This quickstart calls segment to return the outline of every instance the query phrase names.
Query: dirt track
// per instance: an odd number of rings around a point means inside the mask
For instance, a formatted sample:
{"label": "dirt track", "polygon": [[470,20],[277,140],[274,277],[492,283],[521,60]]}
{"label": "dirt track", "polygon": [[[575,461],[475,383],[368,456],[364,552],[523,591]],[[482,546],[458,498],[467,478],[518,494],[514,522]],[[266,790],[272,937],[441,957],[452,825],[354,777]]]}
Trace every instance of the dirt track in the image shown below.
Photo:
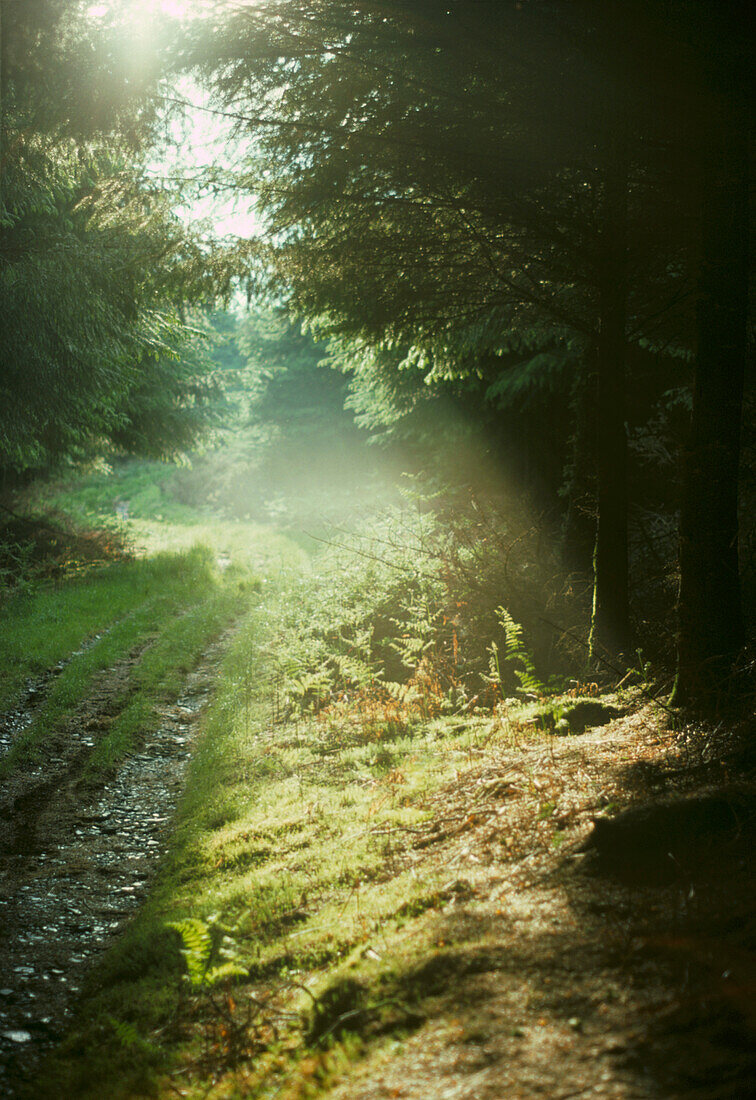
{"label": "dirt track", "polygon": [[[49,740],[37,765],[13,776],[0,793],[0,929],[3,943],[4,970],[0,990],[0,1092],[9,1097],[26,1081],[43,1054],[62,1036],[74,1001],[90,966],[114,940],[143,900],[163,851],[170,819],[179,795],[198,716],[207,699],[222,645],[218,643],[207,652],[199,668],[187,678],[181,697],[160,709],[158,729],[147,737],[139,752],[130,756],[104,784],[92,788],[82,780],[89,754],[106,732],[110,721],[128,696],[128,678],[140,654],[134,653],[101,676],[98,686],[69,722]],[[17,708],[11,718],[16,729],[24,726]],[[40,689],[32,693],[31,705],[38,706]]]}

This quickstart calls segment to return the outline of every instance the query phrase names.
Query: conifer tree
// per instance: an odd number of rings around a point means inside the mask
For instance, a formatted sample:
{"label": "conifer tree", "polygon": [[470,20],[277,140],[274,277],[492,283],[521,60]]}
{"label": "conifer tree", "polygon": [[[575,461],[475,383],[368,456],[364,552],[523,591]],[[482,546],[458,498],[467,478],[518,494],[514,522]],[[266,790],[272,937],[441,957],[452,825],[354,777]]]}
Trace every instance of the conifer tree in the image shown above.
{"label": "conifer tree", "polygon": [[200,331],[181,320],[188,302],[215,290],[202,249],[172,214],[169,197],[147,179],[141,166],[154,130],[155,110],[142,87],[126,81],[124,71],[111,71],[114,49],[107,37],[95,37],[83,7],[55,0],[32,0],[27,4],[2,4],[2,126],[2,183],[0,209],[0,469],[23,474],[66,460],[79,460],[113,445],[151,454],[169,454],[188,445],[202,430],[214,386],[199,353]]}
{"label": "conifer tree", "polygon": [[664,297],[674,299],[688,273],[681,261],[680,211],[656,243],[660,211],[658,166],[652,153],[663,126],[647,88],[629,76],[645,45],[637,29],[628,44],[633,15],[617,17],[626,5],[534,3],[358,3],[346,14],[339,5],[278,0],[239,13],[205,55],[218,92],[256,135],[258,156],[250,174],[270,228],[275,285],[293,307],[329,332],[389,352],[404,347],[403,362],[423,365],[424,380],[479,377],[492,356],[500,361],[495,396],[501,400],[513,375],[509,349],[530,340],[530,376],[534,379],[557,345],[582,346],[583,374],[599,387],[593,441],[598,487],[594,640],[597,648],[630,649],[628,601],[625,352],[627,342],[658,337],[659,302],[649,288],[665,278]]}

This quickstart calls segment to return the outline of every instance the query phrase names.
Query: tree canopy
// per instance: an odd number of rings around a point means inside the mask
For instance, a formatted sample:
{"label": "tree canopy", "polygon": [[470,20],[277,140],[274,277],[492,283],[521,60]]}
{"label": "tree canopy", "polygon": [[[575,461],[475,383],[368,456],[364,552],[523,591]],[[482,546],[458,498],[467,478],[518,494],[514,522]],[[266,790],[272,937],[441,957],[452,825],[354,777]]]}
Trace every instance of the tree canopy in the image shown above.
{"label": "tree canopy", "polygon": [[[594,637],[598,645],[626,650],[633,645],[628,612],[628,356],[645,350],[661,363],[677,357],[701,371],[705,328],[701,273],[706,267],[709,172],[712,163],[711,120],[729,134],[745,100],[746,8],[733,0],[714,16],[703,3],[567,3],[539,0],[523,3],[359,2],[349,7],[297,0],[264,0],[253,6],[235,6],[199,41],[193,55],[243,132],[254,134],[254,153],[243,181],[257,196],[267,227],[267,259],[274,289],[323,333],[353,342],[355,370],[369,376],[360,400],[398,396],[404,387],[387,379],[413,367],[419,382],[486,379],[485,402],[564,370],[584,390],[593,425],[582,437],[595,478]],[[734,447],[717,498],[730,500],[725,530],[737,530],[734,498],[725,485],[737,477]],[[740,402],[734,392],[727,413],[735,439]],[[700,532],[705,510],[698,501],[692,526]],[[738,643],[732,634],[721,645],[732,655]],[[744,332],[743,310],[731,323]]]}
{"label": "tree canopy", "polygon": [[[297,318],[296,326],[274,338],[292,362],[258,373],[256,399],[296,418],[295,380],[342,396],[343,382],[298,364],[300,320],[329,345],[329,361],[351,376],[348,404],[362,425],[386,439],[448,439],[462,421],[556,508],[567,558],[593,574],[592,654],[633,651],[631,540],[647,501],[633,436],[662,409],[692,407],[691,451],[668,495],[681,505],[681,631],[700,635],[687,647],[690,695],[705,666],[730,662],[742,641],[737,563],[739,439],[746,348],[748,191],[747,11],[738,0],[727,0],[714,15],[702,0],[629,1],[565,0],[358,0],[347,9],[326,0],[270,0],[198,5],[196,18],[130,53],[116,18],[97,30],[86,18],[86,5],[38,0],[2,8],[0,282],[4,303],[0,467],[24,472],[112,447],[161,456],[191,445],[215,414],[219,389],[202,351],[206,325],[194,307],[229,289],[237,276]],[[252,196],[261,230],[225,257],[183,226],[172,210],[176,198],[145,167],[169,101],[160,79],[189,72],[205,79],[213,110],[235,127],[237,170],[210,164],[205,185]],[[266,357],[263,321],[248,325],[248,358]],[[707,584],[718,560],[726,561],[724,589]]]}
{"label": "tree canopy", "polygon": [[202,327],[186,320],[189,305],[217,292],[220,284],[206,251],[174,214],[172,198],[145,171],[146,156],[156,133],[155,103],[147,93],[155,74],[142,70],[140,80],[113,59],[111,38],[94,38],[80,6],[42,0],[31,4],[2,6],[0,33],[2,37],[0,239],[0,347],[0,468],[20,472],[45,469],[62,460],[78,460],[109,445],[152,455],[167,455],[188,446],[205,427],[214,385],[202,356]]}

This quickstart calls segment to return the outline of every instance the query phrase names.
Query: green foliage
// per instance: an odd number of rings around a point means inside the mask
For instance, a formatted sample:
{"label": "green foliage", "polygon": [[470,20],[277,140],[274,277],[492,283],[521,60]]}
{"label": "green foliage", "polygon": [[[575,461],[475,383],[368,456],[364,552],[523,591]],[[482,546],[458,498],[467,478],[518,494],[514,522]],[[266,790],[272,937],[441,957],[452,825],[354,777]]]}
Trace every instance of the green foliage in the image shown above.
{"label": "green foliage", "polygon": [[375,682],[405,681],[419,666],[428,651],[439,645],[443,585],[427,552],[434,526],[433,519],[408,511],[390,513],[351,536],[343,536],[314,562],[314,575],[295,578],[283,593],[273,656],[279,677],[281,707],[286,716],[316,711],[345,694],[364,691]]}
{"label": "green foliage", "polygon": [[270,521],[301,529],[320,530],[326,517],[338,522],[362,504],[365,491],[385,492],[385,480],[374,457],[365,452],[363,434],[355,426],[352,412],[344,409],[347,383],[342,375],[321,362],[325,349],[281,310],[257,304],[245,310],[212,313],[207,320],[214,335],[209,353],[224,401],[220,419],[208,444],[172,480],[174,493],[189,506],[214,509],[229,517]]}
{"label": "green foliage", "polygon": [[500,606],[494,611],[503,630],[505,647],[503,661],[500,660],[499,647],[495,640],[489,644],[489,669],[485,679],[502,693],[505,686],[505,677],[502,663],[518,682],[517,693],[539,695],[547,694],[549,688],[538,678],[532,657],[525,645],[522,626],[516,622],[506,608]]}
{"label": "green foliage", "polygon": [[290,321],[281,310],[265,309],[257,305],[240,320],[235,340],[245,362],[245,371],[250,403],[249,418],[284,430],[294,430],[304,422],[308,431],[316,432],[322,429],[323,421],[332,422],[343,410],[344,384],[338,375],[318,368],[324,351],[300,325]]}
{"label": "green foliage", "polygon": [[192,988],[209,988],[232,979],[246,976],[248,971],[238,963],[238,953],[233,934],[235,930],[222,923],[220,915],[216,913],[203,920],[189,917],[179,921],[168,922],[167,927],[178,933],[182,942],[181,953],[186,965],[186,976]]}
{"label": "green foliage", "polygon": [[[570,5],[446,5],[440,2],[363,7],[346,22],[340,9],[321,5],[307,12],[297,0],[261,0],[252,21],[234,11],[198,30],[194,57],[238,121],[239,134],[255,133],[240,185],[254,191],[260,206],[274,287],[325,334],[349,338],[409,360],[436,380],[476,376],[485,357],[514,354],[530,365],[517,380],[488,379],[492,398],[502,398],[501,388],[531,386],[525,374],[549,376],[588,348],[598,324],[596,225],[603,199],[599,158],[606,139],[605,58],[596,54],[608,31],[598,7],[575,13]],[[689,248],[683,206],[673,214],[660,196],[659,169],[646,138],[677,122],[649,109],[646,68],[632,64],[625,108],[633,113],[629,153],[645,170],[631,174],[629,214],[634,243],[644,251],[643,274],[631,287],[634,338],[659,348],[686,316],[674,290],[684,292]],[[648,223],[662,208],[667,232],[662,246]],[[653,303],[666,286],[674,303],[663,317]],[[628,48],[612,41],[610,53]]]}
{"label": "green foliage", "polygon": [[497,607],[496,613],[504,630],[505,638],[505,659],[513,665],[520,665],[514,671],[520,685],[518,690],[526,693],[545,694],[547,689],[537,676],[533,661],[524,643],[522,626],[516,623],[505,607]]}
{"label": "green foliage", "polygon": [[155,1064],[159,1062],[162,1053],[157,1044],[150,1042],[143,1037],[136,1026],[132,1022],[109,1017],[107,1021],[119,1046],[131,1057],[143,1060],[148,1064]]}
{"label": "green foliage", "polygon": [[[426,506],[388,510],[350,534],[339,530],[313,561],[312,573],[284,579],[278,617],[267,614],[269,637],[266,660],[276,699],[274,714],[278,721],[320,713],[340,722],[356,706],[368,726],[394,728],[445,713],[460,713],[476,705],[513,692],[543,694],[548,689],[535,669],[542,664],[553,671],[568,658],[556,648],[554,637],[531,612],[545,591],[544,579],[554,563],[539,547],[539,531],[519,528],[512,514],[506,530],[499,515],[486,515],[480,503],[466,523],[458,500],[437,500],[435,512]],[[261,656],[256,649],[236,676],[241,694],[252,681]],[[534,656],[524,642],[523,629],[508,609],[496,603],[503,595],[522,615],[529,636],[535,638]],[[455,528],[446,526],[447,510],[454,515]],[[485,639],[494,639],[486,650]]]}
{"label": "green foliage", "polygon": [[[109,63],[98,51],[105,43],[93,41],[82,10],[47,0],[31,5],[3,6],[2,183],[0,190],[0,296],[4,304],[0,319],[0,469],[10,471],[44,470],[63,461],[78,462],[110,446],[159,457],[175,454],[198,440],[212,422],[218,393],[202,348],[207,339],[199,323],[186,319],[185,305],[216,293],[229,282],[172,212],[172,196],[147,178],[143,165],[153,128],[141,97],[144,88],[119,69],[122,95],[108,102],[104,87]],[[75,93],[91,78],[104,86],[90,89],[104,117],[82,100],[74,112]]]}
{"label": "green foliage", "polygon": [[[174,303],[189,242],[171,217],[165,198],[141,185],[136,172],[126,169],[110,152],[93,152],[83,164],[71,142],[50,149],[44,145],[42,170],[51,201],[40,208],[20,194],[6,192],[5,205],[9,222],[1,245],[0,290],[5,305],[0,320],[3,363],[0,426],[0,466],[19,470],[48,467],[64,458],[81,459],[102,448],[107,438],[123,449],[161,456],[188,447],[207,427],[210,402],[216,391],[201,349],[202,330],[181,321]],[[20,159],[13,167],[25,181],[22,138],[12,146]]]}

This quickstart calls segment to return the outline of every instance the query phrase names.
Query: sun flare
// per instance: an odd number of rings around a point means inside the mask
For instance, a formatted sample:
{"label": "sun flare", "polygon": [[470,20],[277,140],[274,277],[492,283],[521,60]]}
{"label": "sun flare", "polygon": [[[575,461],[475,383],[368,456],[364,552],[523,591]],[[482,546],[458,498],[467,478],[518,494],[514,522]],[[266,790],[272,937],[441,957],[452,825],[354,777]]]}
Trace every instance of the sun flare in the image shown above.
{"label": "sun flare", "polygon": [[95,19],[102,19],[112,15],[123,17],[134,16],[142,17],[160,14],[177,19],[183,19],[199,14],[210,6],[209,0],[109,0],[109,2],[92,3],[87,7],[86,12],[89,17]]}

